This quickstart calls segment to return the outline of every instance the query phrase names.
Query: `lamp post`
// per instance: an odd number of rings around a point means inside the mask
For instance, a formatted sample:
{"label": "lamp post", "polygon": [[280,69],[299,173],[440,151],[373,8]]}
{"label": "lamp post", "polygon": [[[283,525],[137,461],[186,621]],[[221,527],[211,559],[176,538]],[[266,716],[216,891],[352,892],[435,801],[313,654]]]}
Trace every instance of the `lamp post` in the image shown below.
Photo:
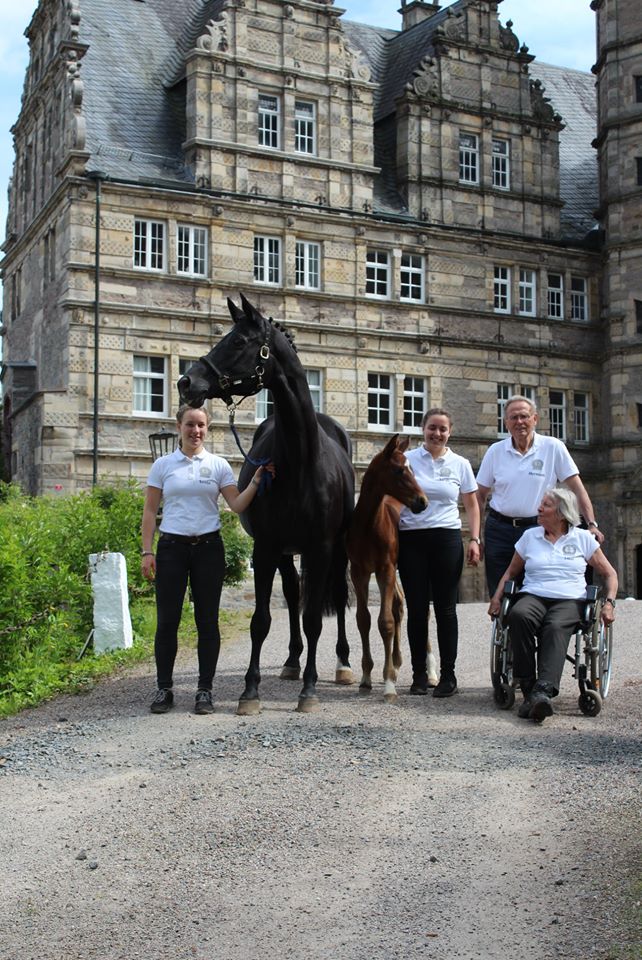
{"label": "lamp post", "polygon": [[175,450],[177,441],[178,435],[162,427],[160,431],[149,435],[149,441],[152,458],[155,460],[162,456]]}
{"label": "lamp post", "polygon": [[99,328],[100,306],[100,225],[101,183],[107,178],[107,174],[99,169],[87,173],[88,178],[95,182],[95,261],[94,284],[95,288],[94,307],[94,366],[93,429],[93,444],[92,457],[93,461],[92,486],[96,486],[98,471],[98,430],[99,374]]}

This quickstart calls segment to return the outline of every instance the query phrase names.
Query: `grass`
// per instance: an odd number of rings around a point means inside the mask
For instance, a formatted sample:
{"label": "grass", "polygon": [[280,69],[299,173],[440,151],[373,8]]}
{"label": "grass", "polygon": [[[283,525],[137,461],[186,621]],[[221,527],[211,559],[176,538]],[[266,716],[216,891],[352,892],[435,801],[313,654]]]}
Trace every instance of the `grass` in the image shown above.
{"label": "grass", "polygon": [[[90,647],[81,659],[57,660],[50,649],[33,651],[34,655],[25,660],[12,676],[11,681],[0,693],[0,718],[11,716],[26,708],[33,707],[59,694],[86,692],[102,677],[114,674],[138,663],[152,660],[156,619],[155,602],[150,597],[131,602],[131,615],[134,637],[132,648],[96,655]],[[222,611],[219,618],[223,645],[248,634],[250,613],[246,611]],[[179,630],[179,646],[196,648],[197,634],[190,605],[186,602]],[[81,653],[86,638],[77,636],[77,656]]]}

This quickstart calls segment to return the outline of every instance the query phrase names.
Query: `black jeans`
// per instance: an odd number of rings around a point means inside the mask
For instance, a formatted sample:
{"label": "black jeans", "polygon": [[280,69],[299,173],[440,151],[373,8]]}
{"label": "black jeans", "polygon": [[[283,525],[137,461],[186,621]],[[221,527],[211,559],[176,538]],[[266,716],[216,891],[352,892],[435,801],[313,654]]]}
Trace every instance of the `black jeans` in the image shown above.
{"label": "black jeans", "polygon": [[220,598],[225,569],[224,546],[218,530],[195,544],[174,538],[169,534],[161,534],[156,551],[156,592],[157,626],[155,638],[155,655],[159,690],[171,688],[173,684],[173,670],[178,644],[177,637],[187,585],[189,579],[194,607],[194,614],[198,635],[199,689],[211,690],[220,650],[220,637],[218,619]]}
{"label": "black jeans", "polygon": [[429,603],[432,599],[436,621],[441,675],[454,674],[458,643],[458,624],[456,610],[459,583],[463,567],[464,552],[460,529],[435,528],[418,530],[400,531],[398,568],[407,606],[407,627],[414,681],[422,683],[426,681]]}
{"label": "black jeans", "polygon": [[[513,671],[515,679],[530,681],[535,679],[554,688],[554,695],[558,694],[570,638],[581,618],[585,601],[543,598],[526,593],[520,593],[510,610],[508,620],[513,656]],[[537,655],[535,634],[537,636]]]}
{"label": "black jeans", "polygon": [[[508,567],[513,557],[515,545],[528,527],[515,527],[508,523],[497,519],[489,514],[486,520],[484,538],[484,557],[487,585],[490,598],[495,593],[498,583]],[[521,585],[523,577],[517,579],[517,586]]]}

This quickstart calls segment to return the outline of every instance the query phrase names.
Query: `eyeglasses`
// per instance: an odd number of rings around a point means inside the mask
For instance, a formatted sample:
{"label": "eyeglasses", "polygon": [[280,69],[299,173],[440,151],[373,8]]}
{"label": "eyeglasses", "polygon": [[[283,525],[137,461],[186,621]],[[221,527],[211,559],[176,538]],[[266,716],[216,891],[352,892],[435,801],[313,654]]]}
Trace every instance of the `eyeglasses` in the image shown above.
{"label": "eyeglasses", "polygon": [[508,415],[507,419],[512,422],[521,421],[526,421],[532,419],[533,415],[532,413],[527,414],[523,413],[519,414]]}

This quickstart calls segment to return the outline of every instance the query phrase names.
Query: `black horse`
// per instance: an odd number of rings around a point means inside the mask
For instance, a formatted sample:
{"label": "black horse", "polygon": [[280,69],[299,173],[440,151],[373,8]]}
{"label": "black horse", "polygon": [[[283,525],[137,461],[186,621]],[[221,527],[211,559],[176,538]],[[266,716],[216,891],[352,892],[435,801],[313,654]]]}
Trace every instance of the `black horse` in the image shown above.
{"label": "black horse", "polygon": [[[294,566],[285,556],[300,554],[302,561],[302,620],[308,648],[298,709],[305,713],[318,706],[316,652],[324,613],[336,613],[338,624],[337,659],[344,670],[349,670],[349,650],[345,634],[345,611],[347,604],[347,559],[344,540],[354,506],[354,476],[351,460],[351,444],[345,429],[329,417],[315,413],[305,374],[290,336],[260,312],[241,294],[242,311],[228,298],[234,328],[204,357],[194,363],[177,383],[181,400],[197,408],[207,398],[220,397],[232,408],[234,396],[251,396],[264,387],[272,392],[275,413],[257,428],[248,458],[271,460],[275,466],[275,479],[241,516],[243,526],[254,539],[253,558],[256,604],[251,623],[252,654],[238,708],[239,714],[259,713],[260,653],[271,624],[270,599],[276,568],[285,569],[289,584]],[[245,489],[256,468],[246,461],[239,475],[239,489]],[[294,656],[292,647],[286,667]]]}

